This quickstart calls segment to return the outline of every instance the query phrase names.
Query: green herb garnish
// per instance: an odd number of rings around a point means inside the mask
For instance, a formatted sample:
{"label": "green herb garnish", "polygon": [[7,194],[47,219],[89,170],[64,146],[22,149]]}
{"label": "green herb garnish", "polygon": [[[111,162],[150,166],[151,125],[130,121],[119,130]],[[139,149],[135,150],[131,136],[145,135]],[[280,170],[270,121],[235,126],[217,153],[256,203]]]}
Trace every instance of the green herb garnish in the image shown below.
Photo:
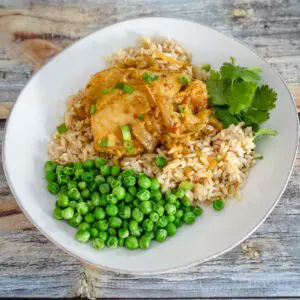
{"label": "green herb garnish", "polygon": [[91,115],[95,113],[96,111],[96,104],[91,104],[90,111],[90,113]]}
{"label": "green herb garnish", "polygon": [[108,89],[102,89],[101,92],[102,94],[106,95],[111,91]]}
{"label": "green herb garnish", "polygon": [[108,147],[109,145],[109,139],[107,138],[102,138],[102,139],[98,141],[98,145],[101,147]]}
{"label": "green herb garnish", "polygon": [[179,80],[181,84],[184,88],[186,86],[190,83],[190,79],[189,78],[185,76],[181,76]]}
{"label": "green herb garnish", "polygon": [[128,153],[134,153],[134,148],[132,142],[131,136],[131,132],[129,126],[127,125],[125,125],[120,127],[122,134],[125,148]]}
{"label": "green herb garnish", "polygon": [[202,68],[204,71],[209,72],[211,68],[211,65],[209,64],[204,64],[203,63]]}
{"label": "green herb garnish", "polygon": [[63,123],[57,127],[57,131],[61,134],[66,133],[68,130],[65,123]]}
{"label": "green herb garnish", "polygon": [[252,126],[254,131],[259,130],[259,125],[268,119],[269,119],[269,111],[275,107],[275,103],[277,99],[277,93],[271,88],[266,85],[259,86],[258,82],[261,78],[260,74],[261,70],[258,68],[248,68],[237,66],[236,67],[234,58],[231,58],[231,63],[224,63],[219,72],[212,70],[210,73],[210,77],[206,82],[207,87],[211,104],[215,110],[216,117],[227,127],[232,124],[236,124],[240,122],[244,122],[246,126]]}
{"label": "green herb garnish", "polygon": [[278,134],[278,131],[267,128],[263,128],[259,129],[255,134],[254,136],[254,140],[255,142],[258,138],[266,135],[275,136]]}
{"label": "green herb garnish", "polygon": [[145,117],[143,114],[139,114],[138,117],[139,120],[144,121]]}
{"label": "green herb garnish", "polygon": [[134,88],[129,85],[124,83],[118,82],[115,86],[114,88],[120,89],[121,90],[125,92],[125,93],[132,94],[134,92]]}
{"label": "green herb garnish", "polygon": [[143,81],[144,79],[145,83],[150,84],[152,81],[159,80],[159,76],[149,72],[145,72],[143,75]]}

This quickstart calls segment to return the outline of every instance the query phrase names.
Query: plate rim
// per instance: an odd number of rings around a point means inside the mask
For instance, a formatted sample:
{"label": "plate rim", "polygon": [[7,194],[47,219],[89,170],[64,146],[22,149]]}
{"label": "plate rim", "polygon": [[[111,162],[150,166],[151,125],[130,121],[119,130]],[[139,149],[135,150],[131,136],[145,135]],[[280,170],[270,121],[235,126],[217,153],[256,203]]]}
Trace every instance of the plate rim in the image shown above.
{"label": "plate rim", "polygon": [[[5,176],[11,192],[22,211],[26,217],[44,236],[56,246],[63,251],[87,265],[94,267],[98,270],[103,269],[108,271],[112,271],[125,274],[151,275],[158,274],[165,274],[189,268],[204,263],[228,252],[239,245],[255,232],[265,221],[270,215],[281,198],[289,182],[297,155],[298,144],[299,140],[299,121],[296,103],[294,98],[289,89],[285,81],[278,71],[263,58],[259,55],[250,47],[231,35],[209,26],[202,23],[181,18],[157,17],[140,17],[126,20],[102,27],[73,43],[64,49],[57,55],[52,58],[48,61],[36,72],[32,76],[20,92],[14,104],[6,121],[2,145],[2,163]],[[149,22],[154,21],[165,21],[179,21],[189,23],[193,25],[201,26],[214,31],[228,38],[233,40],[241,46],[246,49],[269,66],[274,74],[280,79],[288,93],[294,105],[294,112],[296,116],[296,140],[293,158],[289,167],[289,171],[284,181],[284,185],[280,189],[275,200],[264,216],[259,221],[256,226],[251,229],[244,237],[232,245],[209,256],[203,259],[197,260],[171,268],[148,271],[134,271],[126,269],[120,269],[90,262],[89,260],[71,252],[71,251],[65,248],[62,244],[51,237],[44,231],[30,215],[23,206],[21,201],[18,199],[8,172],[6,163],[5,152],[6,136],[13,112],[22,95],[30,82],[38,75],[41,70],[54,60],[62,53],[68,51],[70,48],[102,30],[119,26],[125,23],[133,23],[141,21],[145,21]]]}

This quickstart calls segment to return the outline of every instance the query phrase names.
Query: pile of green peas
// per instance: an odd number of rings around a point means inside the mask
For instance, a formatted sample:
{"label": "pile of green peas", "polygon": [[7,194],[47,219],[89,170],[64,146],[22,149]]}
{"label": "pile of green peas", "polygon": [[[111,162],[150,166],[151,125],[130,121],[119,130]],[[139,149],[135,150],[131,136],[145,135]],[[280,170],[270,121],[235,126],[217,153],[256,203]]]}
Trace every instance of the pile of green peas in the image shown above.
{"label": "pile of green peas", "polygon": [[82,163],[78,162],[59,165],[52,161],[46,161],[44,168],[48,191],[52,194],[57,195],[57,200],[53,213],[53,217],[58,220],[65,220],[70,226],[78,228],[75,239],[83,243],[91,241],[94,248],[100,250],[106,247],[110,248],[125,247],[130,250],[141,249],[147,249],[153,241],[164,242],[168,236],[174,236],[183,224],[193,224],[198,216],[202,215],[202,209],[198,206],[191,206],[189,199],[185,196],[185,188],[173,189],[171,193],[163,194],[158,180],[147,176],[143,173],[138,173],[132,170],[121,170],[119,165],[110,165],[106,159],[100,157],[94,160],[88,160]]}

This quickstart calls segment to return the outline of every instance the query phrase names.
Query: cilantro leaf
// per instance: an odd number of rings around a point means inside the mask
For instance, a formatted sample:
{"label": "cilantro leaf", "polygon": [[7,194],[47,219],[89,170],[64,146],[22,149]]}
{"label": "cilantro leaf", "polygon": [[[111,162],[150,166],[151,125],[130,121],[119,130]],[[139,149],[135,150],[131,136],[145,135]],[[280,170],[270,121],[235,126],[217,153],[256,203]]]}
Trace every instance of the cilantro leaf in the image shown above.
{"label": "cilantro leaf", "polygon": [[278,133],[278,131],[267,128],[261,128],[263,129],[259,129],[255,134],[254,137],[254,141],[255,141],[260,137],[264,136],[265,135],[276,136]]}
{"label": "cilantro leaf", "polygon": [[227,102],[224,96],[224,92],[225,86],[224,81],[220,80],[212,80],[208,79],[206,83],[211,101],[214,105],[222,105],[227,104]]}
{"label": "cilantro leaf", "polygon": [[238,118],[238,117],[232,115],[228,112],[228,108],[215,107],[215,114],[218,119],[222,122],[225,127],[227,127],[232,124],[237,124],[241,121]]}
{"label": "cilantro leaf", "polygon": [[243,119],[245,123],[248,127],[248,125],[256,124],[258,125],[263,122],[269,119],[269,113],[265,111],[261,110],[258,110],[253,107],[251,107],[247,110],[242,112]]}
{"label": "cilantro leaf", "polygon": [[271,87],[270,89],[267,85],[263,85],[260,87],[258,87],[255,93],[255,96],[253,100],[253,106],[257,108],[258,109],[265,110],[269,110],[274,108],[275,107],[275,103],[277,99],[277,94]]}
{"label": "cilantro leaf", "polygon": [[220,70],[222,78],[228,80],[232,83],[236,82],[239,78],[246,82],[255,82],[260,80],[261,78],[259,74],[260,73],[260,69],[256,68],[254,69],[250,69],[243,67],[236,66],[231,63],[224,63]]}
{"label": "cilantro leaf", "polygon": [[256,87],[257,87],[255,83],[251,82],[236,82],[231,88],[229,92],[228,98],[229,108],[229,113],[232,114],[239,114],[241,111],[250,107],[252,102],[253,97],[255,93]]}

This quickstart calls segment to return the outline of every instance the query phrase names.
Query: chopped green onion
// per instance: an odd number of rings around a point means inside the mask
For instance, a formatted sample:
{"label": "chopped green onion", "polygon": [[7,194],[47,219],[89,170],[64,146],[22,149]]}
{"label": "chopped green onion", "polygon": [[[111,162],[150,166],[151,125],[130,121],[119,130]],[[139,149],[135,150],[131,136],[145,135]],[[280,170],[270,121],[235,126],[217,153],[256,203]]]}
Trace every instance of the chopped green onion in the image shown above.
{"label": "chopped green onion", "polygon": [[144,78],[145,83],[150,84],[152,81],[159,80],[159,76],[149,72],[145,72],[143,75],[143,80]]}
{"label": "chopped green onion", "polygon": [[188,181],[183,181],[179,184],[179,188],[181,189],[188,190],[192,190],[194,186],[194,184],[192,182]]}
{"label": "chopped green onion", "polygon": [[120,126],[124,142],[124,144],[125,148],[128,153],[132,153],[134,152],[134,148],[132,144],[131,136],[131,132],[129,127],[128,125]]}
{"label": "chopped green onion", "polygon": [[189,84],[190,80],[189,78],[185,76],[181,76],[180,78],[180,82],[183,87],[187,86]]}
{"label": "chopped green onion", "polygon": [[211,65],[209,64],[204,64],[203,63],[202,68],[204,71],[209,72],[211,68]]}
{"label": "chopped green onion", "polygon": [[108,89],[102,89],[101,92],[102,94],[106,95],[111,91]]}
{"label": "chopped green onion", "polygon": [[221,211],[224,207],[224,202],[221,200],[217,200],[213,201],[213,208],[217,211]]}
{"label": "chopped green onion", "polygon": [[139,114],[138,119],[139,117],[139,120],[143,121],[144,119],[144,115],[143,114]]}
{"label": "chopped green onion", "polygon": [[115,86],[114,88],[120,89],[121,90],[125,92],[125,93],[132,94],[134,92],[134,88],[129,85],[124,83],[118,82]]}
{"label": "chopped green onion", "polygon": [[61,134],[66,133],[68,130],[64,122],[63,124],[62,124],[57,127],[57,131]]}
{"label": "chopped green onion", "polygon": [[92,104],[90,108],[90,113],[91,115],[95,113],[96,111],[96,104]]}
{"label": "chopped green onion", "polygon": [[108,147],[109,143],[109,139],[107,138],[102,138],[102,139],[98,141],[98,145],[101,147]]}
{"label": "chopped green onion", "polygon": [[181,113],[185,113],[186,111],[186,106],[179,104],[177,107],[178,112]]}

